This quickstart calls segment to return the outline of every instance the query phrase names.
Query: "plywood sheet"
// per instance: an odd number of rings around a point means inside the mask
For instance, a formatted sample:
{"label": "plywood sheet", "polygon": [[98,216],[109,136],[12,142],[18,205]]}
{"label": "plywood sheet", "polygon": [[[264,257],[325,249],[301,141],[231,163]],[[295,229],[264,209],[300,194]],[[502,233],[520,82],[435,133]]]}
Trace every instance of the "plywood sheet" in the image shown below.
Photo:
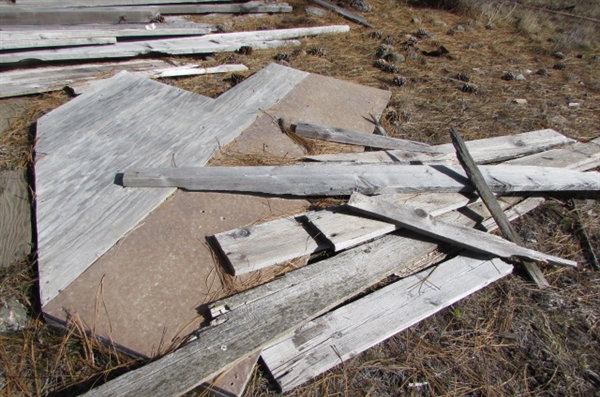
{"label": "plywood sheet", "polygon": [[29,188],[26,178],[26,169],[16,169],[18,170],[0,172],[0,268],[7,266],[16,261],[23,258],[31,252],[32,235],[31,218],[31,212]]}

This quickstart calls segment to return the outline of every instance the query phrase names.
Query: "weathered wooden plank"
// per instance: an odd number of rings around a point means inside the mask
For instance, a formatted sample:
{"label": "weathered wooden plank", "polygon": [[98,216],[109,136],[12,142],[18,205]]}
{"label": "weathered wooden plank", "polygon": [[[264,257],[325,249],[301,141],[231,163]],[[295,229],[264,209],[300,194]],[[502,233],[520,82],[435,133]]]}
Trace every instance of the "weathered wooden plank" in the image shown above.
{"label": "weathered wooden plank", "polygon": [[116,37],[110,36],[78,37],[66,38],[54,38],[20,39],[15,39],[7,38],[6,35],[0,32],[0,50],[9,50],[33,48],[67,47],[115,44],[117,41]]}
{"label": "weathered wooden plank", "polygon": [[[450,133],[453,144],[456,150],[458,160],[465,171],[476,190],[482,201],[488,209],[503,235],[510,241],[520,246],[525,246],[523,241],[513,227],[501,208],[496,198],[486,183],[474,160],[470,154],[460,134],[452,127]],[[528,261],[523,261],[522,264],[526,271],[540,288],[548,288],[550,285],[539,268],[535,263]]]}
{"label": "weathered wooden plank", "polygon": [[379,197],[370,197],[358,193],[354,193],[347,205],[361,212],[396,224],[427,236],[445,241],[476,252],[487,253],[504,258],[516,256],[539,261],[571,266],[577,266],[576,262],[541,253],[518,245],[494,235],[487,234],[478,230],[447,222],[436,220],[423,209],[398,205],[385,200]]}
{"label": "weathered wooden plank", "polygon": [[[16,4],[20,6],[39,7],[77,7],[118,6],[141,5],[159,5],[185,3],[189,4],[196,3],[206,3],[215,2],[215,0],[72,0],[68,1],[58,0],[17,0]],[[229,2],[234,0],[218,0],[221,2]]]}
{"label": "weathered wooden plank", "polygon": [[165,23],[146,23],[130,24],[126,23],[116,24],[96,24],[74,25],[10,25],[4,28],[3,32],[26,33],[33,35],[41,34],[39,32],[56,34],[63,31],[66,36],[72,32],[81,32],[84,27],[86,32],[90,32],[94,34],[98,34],[98,32],[105,32],[117,38],[148,37],[185,36],[203,35],[216,31],[215,25],[185,21],[187,22]]}
{"label": "weathered wooden plank", "polygon": [[20,260],[31,252],[32,237],[31,216],[31,208],[29,194],[29,186],[26,179],[26,170],[22,169],[0,172],[0,248],[0,268],[7,266],[18,260]]}
{"label": "weathered wooden plank", "polygon": [[337,5],[333,4],[328,1],[324,0],[310,0],[310,1],[323,7],[332,10],[345,18],[371,28],[372,28],[372,25],[368,23],[366,19],[362,16]]}
{"label": "weathered wooden plank", "polygon": [[[513,135],[476,140],[466,142],[468,148],[475,161],[479,164],[501,161],[546,150],[556,146],[575,142],[573,140],[551,129],[545,129]],[[433,156],[402,151],[371,152],[307,156],[306,159],[318,161],[369,163],[413,163],[434,164],[438,163],[445,164],[458,164],[452,144],[431,146],[443,154]]]}
{"label": "weathered wooden plank", "polygon": [[236,229],[232,231],[216,234],[214,237],[220,249],[229,262],[233,274],[238,275],[245,274],[307,255],[326,249],[329,245],[320,243],[313,237],[298,218],[304,215],[296,217],[287,217],[259,224]]}
{"label": "weathered wooden plank", "polygon": [[527,163],[534,164],[545,167],[561,167],[578,170],[589,170],[600,166],[600,138],[586,143],[576,143],[567,147],[554,149],[518,159],[511,160],[510,163],[516,165],[522,165]]}
{"label": "weathered wooden plank", "polygon": [[161,15],[186,14],[233,13],[267,13],[292,12],[292,7],[285,3],[269,3],[258,1],[252,1],[245,3],[218,4],[172,5],[149,6],[141,7],[132,6],[108,7],[60,7],[56,8],[48,7],[40,8],[0,4],[0,25],[18,24],[20,25],[27,24],[33,25],[38,24],[65,24],[70,25],[90,23],[149,23]]}
{"label": "weathered wooden plank", "polygon": [[216,34],[211,34],[198,37],[190,37],[171,39],[116,43],[115,45],[98,47],[91,51],[83,47],[77,48],[68,48],[38,51],[26,51],[15,53],[0,53],[0,64],[11,64],[34,60],[46,62],[64,60],[100,59],[109,58],[127,58],[147,54],[164,54],[173,55],[196,54],[232,51],[238,50],[241,46],[250,46],[256,49],[271,48],[286,45],[300,45],[299,41],[289,40],[300,37],[347,32],[350,28],[346,25],[308,28],[298,28]]}
{"label": "weathered wooden plank", "polygon": [[[435,247],[434,243],[391,235],[289,273],[252,291],[261,298],[254,301],[245,298],[243,305],[221,315],[216,326],[209,327],[199,334],[198,338],[173,353],[90,391],[87,397],[126,395],[146,396],[153,395],[179,395],[228,368],[250,352],[260,349],[270,341],[281,336],[334,307],[400,268],[420,259],[424,252]],[[230,307],[226,301],[222,301],[223,308]]]}
{"label": "weathered wooden plank", "polygon": [[473,257],[459,256],[435,267],[403,279],[312,321],[270,345],[263,351],[262,357],[274,377],[284,392],[288,391],[358,354],[430,316],[512,272],[512,267],[501,260]]}
{"label": "weathered wooden plank", "polygon": [[[460,166],[420,165],[364,164],[366,165],[309,163],[289,166],[188,168],[134,169],[125,171],[122,184],[127,187],[175,187],[203,191],[229,191],[302,196],[327,196],[348,195],[354,192],[370,194],[417,192],[471,192],[473,189]],[[495,165],[480,167],[486,181],[494,193],[554,191],[600,191],[600,175],[596,172],[583,173],[576,171],[548,167]]]}
{"label": "weathered wooden plank", "polygon": [[389,149],[400,149],[406,151],[415,151],[425,153],[436,153],[436,150],[429,145],[421,143],[385,136],[362,133],[341,128],[332,127],[303,122],[299,122],[295,129],[295,133],[306,138],[316,139],[339,143],[363,146],[372,148]]}
{"label": "weathered wooden plank", "polygon": [[3,72],[0,81],[0,98],[18,96],[59,90],[74,82],[92,79],[103,74],[114,73],[125,70],[132,72],[151,70],[161,70],[170,68],[172,66],[166,62],[158,60],[137,60],[128,62],[112,63],[89,64],[16,70],[12,71]]}
{"label": "weathered wooden plank", "polygon": [[249,381],[252,375],[253,370],[260,356],[260,350],[248,356],[231,368],[218,376],[209,383],[203,385],[211,397],[242,397]]}
{"label": "weathered wooden plank", "polygon": [[[132,166],[203,164],[223,145],[227,144],[252,123],[263,109],[268,109],[309,74],[272,64],[213,100],[137,76],[122,73],[103,83],[102,89],[76,98],[41,118],[37,123],[38,139],[36,150],[36,182],[40,283],[43,306],[53,298],[172,193],[173,189],[154,192],[144,189],[124,189],[114,184],[114,171]],[[132,147],[137,152],[136,156],[131,155]]]}

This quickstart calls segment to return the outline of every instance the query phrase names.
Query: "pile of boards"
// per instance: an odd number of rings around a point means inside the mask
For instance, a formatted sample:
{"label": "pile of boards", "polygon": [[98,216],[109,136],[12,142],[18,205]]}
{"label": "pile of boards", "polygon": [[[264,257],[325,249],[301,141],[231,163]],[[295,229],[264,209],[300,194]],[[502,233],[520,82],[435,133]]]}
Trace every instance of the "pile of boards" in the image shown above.
{"label": "pile of boards", "polygon": [[[285,13],[293,11],[287,3],[255,1],[248,2],[189,0],[96,0],[78,1],[21,0],[14,3],[0,3],[0,67],[3,71],[0,83],[0,98],[46,92],[60,89],[75,82],[125,70],[159,78],[215,73],[238,72],[248,70],[244,65],[226,65],[214,68],[205,68],[198,64],[178,64],[154,60],[121,61],[127,59],[146,56],[206,55],[222,52],[270,48],[301,45],[297,38],[329,33],[341,33],[349,30],[349,26],[326,26],[322,27],[223,33],[222,26],[185,20],[180,15],[225,13],[230,14],[261,13]],[[71,65],[40,68],[27,67],[32,65],[67,62]],[[90,61],[99,63],[73,65]]]}
{"label": "pile of boards", "polygon": [[[63,310],[88,310],[92,317],[104,320],[116,330],[122,313],[111,309],[111,301],[143,309],[165,289],[165,281],[176,269],[142,260],[145,273],[125,276],[126,266],[117,267],[118,274],[109,274],[111,256],[121,255],[137,240],[144,241],[144,230],[158,234],[156,252],[176,255],[166,239],[189,239],[186,249],[193,258],[199,255],[202,223],[187,223],[186,217],[202,219],[213,209],[195,206],[188,192],[175,189],[229,192],[212,194],[223,203],[228,195],[239,196],[239,208],[230,208],[220,217],[224,223],[251,200],[273,200],[252,194],[279,196],[353,196],[346,205],[295,214],[208,235],[232,273],[240,275],[254,273],[303,257],[301,267],[254,288],[209,302],[212,323],[190,334],[193,339],[168,355],[90,391],[87,395],[179,395],[226,372],[249,375],[259,354],[283,390],[289,390],[510,273],[513,267],[499,258],[515,255],[569,266],[576,263],[530,250],[520,250],[474,228],[490,231],[496,227],[459,166],[451,145],[434,146],[370,136],[368,127],[358,134],[347,125],[331,125],[334,111],[325,108],[341,96],[340,107],[358,106],[347,119],[365,120],[364,108],[383,109],[390,93],[271,64],[214,100],[125,72],[94,85],[90,90],[41,118],[37,123],[36,186],[41,303],[47,320],[60,322]],[[600,164],[600,138],[588,143],[576,142],[551,129],[467,142],[477,164],[499,163],[480,167],[491,188],[501,195],[500,204],[511,220],[543,203],[543,197],[527,197],[532,192],[600,191],[600,174],[588,171]],[[309,157],[311,161],[288,166],[233,167],[204,165],[225,145],[242,140],[256,122],[258,131],[276,128],[279,116],[293,123],[297,132],[327,130],[330,136],[357,139],[369,147],[392,144],[395,149]],[[149,291],[147,295],[109,296],[114,285],[128,279]],[[188,284],[199,269],[191,267],[174,288],[197,290],[200,286]],[[347,304],[341,305],[393,275],[400,279]],[[289,139],[279,131],[262,142],[262,149],[279,139]],[[148,247],[134,244],[131,253],[141,256]],[[325,259],[318,256],[305,265],[312,253],[329,252]],[[343,92],[368,91],[362,99]],[[176,225],[177,234],[169,232],[167,221]],[[150,322],[144,313],[136,313],[143,323]],[[102,309],[97,313],[98,297],[102,297]],[[174,294],[167,289],[165,299],[172,299]],[[319,87],[327,94],[319,100]],[[135,328],[137,340],[144,330]],[[129,294],[131,283],[121,290]],[[314,105],[325,98],[325,106]]]}

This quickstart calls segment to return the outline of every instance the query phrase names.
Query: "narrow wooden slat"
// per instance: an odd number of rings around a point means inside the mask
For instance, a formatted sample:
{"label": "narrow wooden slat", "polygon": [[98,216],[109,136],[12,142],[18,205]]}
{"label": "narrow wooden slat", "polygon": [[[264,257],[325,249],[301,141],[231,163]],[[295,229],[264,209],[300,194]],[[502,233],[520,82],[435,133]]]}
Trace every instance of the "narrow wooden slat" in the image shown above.
{"label": "narrow wooden slat", "polygon": [[[213,100],[141,77],[123,73],[105,81],[98,91],[74,99],[41,118],[37,123],[38,141],[36,148],[36,174],[40,285],[43,306],[53,298],[172,193],[173,189],[154,192],[143,189],[124,189],[114,183],[114,171],[134,165],[203,164],[223,145],[227,144],[251,124],[264,108],[270,108],[309,74],[272,64]],[[131,149],[138,153],[132,157]]]}
{"label": "narrow wooden slat", "polygon": [[16,70],[12,71],[3,72],[0,81],[0,98],[10,97],[59,90],[76,81],[80,81],[92,79],[102,74],[115,73],[124,70],[133,72],[137,71],[166,69],[172,66],[166,62],[158,60],[136,60],[127,62],[113,63],[89,64]]}
{"label": "narrow wooden slat", "polygon": [[117,41],[116,37],[106,36],[105,37],[99,36],[92,37],[58,38],[21,39],[10,39],[0,33],[0,50],[9,50],[33,48],[66,47],[115,44]]}
{"label": "narrow wooden slat", "polygon": [[203,35],[216,31],[215,25],[201,23],[187,22],[178,22],[176,23],[147,23],[129,24],[125,23],[117,24],[96,24],[74,25],[10,25],[4,28],[0,35],[4,33],[18,33],[31,35],[50,34],[55,34],[62,33],[67,36],[81,32],[85,32],[96,35],[100,32],[119,38],[146,37],[187,36]]}
{"label": "narrow wooden slat", "polygon": [[[542,151],[556,146],[575,142],[552,129],[539,130],[506,136],[476,140],[466,142],[468,148],[475,161],[479,164],[501,161]],[[307,156],[306,159],[317,161],[370,163],[389,163],[458,164],[452,144],[431,146],[443,154],[433,156],[394,150],[383,152],[371,152]]]}
{"label": "narrow wooden slat", "polygon": [[88,7],[56,8],[46,7],[40,8],[0,4],[0,25],[23,24],[65,24],[70,25],[90,23],[149,23],[160,15],[187,14],[232,13],[267,13],[292,12],[292,7],[285,3],[269,3],[258,1],[251,1],[246,3],[224,4],[168,5],[137,7],[133,6],[107,7]]}
{"label": "narrow wooden slat", "polygon": [[326,0],[309,0],[318,5],[331,10],[339,14],[345,18],[371,28],[372,28],[372,25],[368,23],[366,19],[362,16],[337,5],[333,4]]}
{"label": "narrow wooden slat", "polygon": [[359,211],[396,224],[427,236],[445,241],[473,251],[487,253],[504,258],[515,256],[523,257],[533,260],[571,266],[577,266],[576,262],[549,255],[525,248],[494,235],[487,234],[477,230],[459,225],[436,220],[423,209],[398,205],[377,197],[369,197],[358,193],[354,193],[347,205]]}
{"label": "narrow wooden slat", "polygon": [[[318,163],[287,166],[176,168],[126,170],[123,179],[124,187],[175,187],[201,191],[229,191],[302,196],[326,196],[349,195],[353,192],[368,194],[419,192],[471,192],[473,189],[460,166],[395,165],[385,164],[348,165]],[[600,191],[600,178],[597,172],[584,173],[563,169],[546,167],[497,165],[480,167],[486,181],[494,193],[554,191]]]}
{"label": "narrow wooden slat", "polygon": [[421,321],[495,281],[511,273],[512,267],[501,260],[459,256],[437,266],[396,282],[362,298],[314,320],[267,347],[262,353],[262,357],[274,377],[285,393],[331,368]]}
{"label": "narrow wooden slat", "polygon": [[6,267],[16,261],[22,259],[31,252],[32,235],[31,214],[31,208],[29,194],[29,187],[26,177],[26,170],[22,169],[0,172],[0,268]]}
{"label": "narrow wooden slat", "polygon": [[217,34],[211,34],[198,37],[116,43],[115,45],[98,47],[91,51],[84,48],[69,48],[39,51],[27,51],[15,53],[0,53],[0,63],[11,64],[34,60],[46,62],[64,60],[101,59],[108,58],[127,58],[147,54],[156,53],[174,55],[195,54],[234,51],[243,46],[250,46],[257,49],[270,48],[286,45],[299,45],[299,41],[286,41],[295,38],[325,34],[342,33],[349,31],[347,24],[309,28],[298,28]]}
{"label": "narrow wooden slat", "polygon": [[295,129],[296,134],[307,138],[316,139],[339,143],[363,146],[372,148],[389,149],[397,149],[427,153],[436,153],[435,149],[428,145],[421,143],[379,135],[367,134],[340,128],[325,126],[309,123],[299,122]]}
{"label": "narrow wooden slat", "polygon": [[[18,6],[41,7],[65,7],[116,6],[143,5],[158,5],[171,4],[186,3],[190,4],[195,3],[206,3],[215,2],[215,0],[72,0],[68,1],[58,0],[17,0],[16,2]],[[221,2],[230,2],[234,0],[218,0]]]}

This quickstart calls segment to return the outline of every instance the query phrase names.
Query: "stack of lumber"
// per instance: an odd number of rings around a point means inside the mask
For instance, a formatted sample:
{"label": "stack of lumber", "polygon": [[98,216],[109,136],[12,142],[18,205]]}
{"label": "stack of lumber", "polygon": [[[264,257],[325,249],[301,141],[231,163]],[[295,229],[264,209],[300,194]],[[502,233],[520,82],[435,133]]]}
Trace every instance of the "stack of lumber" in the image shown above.
{"label": "stack of lumber", "polygon": [[[220,29],[214,25],[192,22],[182,19],[180,15],[218,13],[238,14],[249,13],[269,13],[292,12],[292,7],[285,3],[256,1],[244,2],[199,0],[112,0],[61,1],[45,0],[22,0],[15,3],[0,3],[0,66],[3,70],[0,82],[0,98],[39,93],[60,89],[73,82],[92,79],[102,75],[115,73],[121,70],[144,72],[162,77],[194,75],[206,73],[220,73],[246,70],[240,67],[234,70],[227,68],[199,72],[193,69],[205,69],[198,65],[174,65],[156,61],[107,62],[145,56],[201,55],[236,51],[243,47],[259,49],[301,45],[297,38],[330,33],[341,33],[349,30],[349,26],[333,26],[248,32],[214,33]],[[43,63],[78,63],[92,61],[101,63],[6,71]],[[162,72],[173,65],[180,68],[176,74]]]}

